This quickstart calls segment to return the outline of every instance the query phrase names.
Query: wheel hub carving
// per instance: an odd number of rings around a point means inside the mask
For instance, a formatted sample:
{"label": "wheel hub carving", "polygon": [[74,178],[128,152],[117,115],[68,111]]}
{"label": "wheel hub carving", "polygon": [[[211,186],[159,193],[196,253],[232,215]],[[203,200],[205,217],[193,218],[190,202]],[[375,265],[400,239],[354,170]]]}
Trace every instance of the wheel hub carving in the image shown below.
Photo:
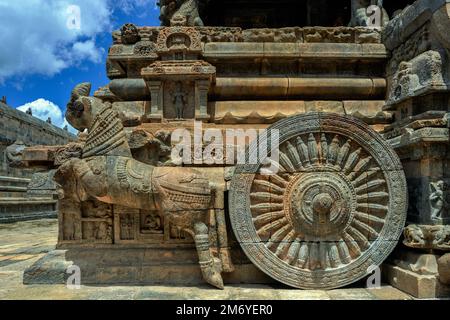
{"label": "wheel hub carving", "polygon": [[[280,131],[280,142],[279,173],[270,176],[258,174],[262,165],[238,167],[232,182],[230,196],[230,215],[234,231],[246,254],[260,269],[279,281],[300,288],[334,288],[349,284],[367,275],[368,268],[382,263],[394,248],[401,234],[406,217],[406,182],[398,157],[381,137],[366,125],[351,118],[325,114],[308,114],[284,120],[272,127]],[[249,153],[256,146],[250,146]]]}
{"label": "wheel hub carving", "polygon": [[354,205],[356,202],[356,195],[352,186],[345,177],[336,172],[330,172],[322,171],[320,167],[316,167],[312,172],[295,174],[287,188],[284,206],[285,213],[288,220],[297,233],[312,241],[319,241],[324,237],[338,237],[351,219]]}

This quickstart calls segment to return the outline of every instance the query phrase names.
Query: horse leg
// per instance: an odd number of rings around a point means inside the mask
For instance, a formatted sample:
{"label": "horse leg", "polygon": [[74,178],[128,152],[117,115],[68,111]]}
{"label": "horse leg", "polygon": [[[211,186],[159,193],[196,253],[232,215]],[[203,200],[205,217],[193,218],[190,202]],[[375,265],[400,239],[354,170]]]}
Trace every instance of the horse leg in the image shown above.
{"label": "horse leg", "polygon": [[225,206],[225,202],[224,195],[225,191],[220,187],[214,184],[211,184],[211,188],[213,192],[214,202],[214,216],[216,227],[215,231],[216,231],[219,254],[220,259],[222,264],[223,271],[229,273],[234,271],[234,266],[231,259],[230,249],[228,245],[228,239],[224,208]]}
{"label": "horse leg", "polygon": [[217,234],[219,249],[219,254],[222,265],[223,271],[229,273],[234,271],[235,269],[231,259],[230,249],[228,245],[228,240],[224,209],[215,209],[215,217],[217,225]]}
{"label": "horse leg", "polygon": [[[220,289],[224,289],[223,280],[221,274],[221,268],[220,264],[216,263],[210,249],[209,236],[209,230],[206,224],[202,222],[195,222],[193,235],[197,251],[199,258],[199,263],[202,273],[204,280],[208,283]],[[192,233],[187,230],[187,232]]]}

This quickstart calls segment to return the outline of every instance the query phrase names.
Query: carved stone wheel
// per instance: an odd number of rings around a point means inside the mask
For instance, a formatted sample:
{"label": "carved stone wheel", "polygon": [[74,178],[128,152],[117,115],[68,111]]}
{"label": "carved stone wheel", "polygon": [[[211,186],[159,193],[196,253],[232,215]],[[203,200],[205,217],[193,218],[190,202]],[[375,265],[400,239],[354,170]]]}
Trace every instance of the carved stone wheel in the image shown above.
{"label": "carved stone wheel", "polygon": [[[365,124],[353,118],[321,113],[314,113],[292,117],[281,121],[268,129],[269,138],[273,128],[279,130],[280,138],[278,173],[273,175],[261,175],[262,162],[255,165],[242,165],[237,167],[230,189],[230,218],[236,237],[249,259],[260,269],[276,280],[294,287],[308,289],[330,289],[345,286],[363,278],[371,272],[370,268],[381,264],[396,246],[405,224],[407,208],[407,192],[405,176],[398,156],[381,136]],[[257,144],[253,143],[247,151],[251,154],[258,150]]]}

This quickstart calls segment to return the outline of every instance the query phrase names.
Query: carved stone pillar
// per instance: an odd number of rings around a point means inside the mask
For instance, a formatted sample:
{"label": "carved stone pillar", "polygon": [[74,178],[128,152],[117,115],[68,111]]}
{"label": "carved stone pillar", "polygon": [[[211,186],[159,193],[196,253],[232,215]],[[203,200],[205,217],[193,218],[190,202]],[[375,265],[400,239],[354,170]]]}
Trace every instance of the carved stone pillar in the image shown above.
{"label": "carved stone pillar", "polygon": [[[395,112],[395,123],[388,128],[384,134],[401,158],[407,180],[409,193],[409,208],[407,225],[404,232],[404,245],[384,268],[387,280],[394,286],[418,298],[432,298],[449,295],[450,287],[439,281],[437,262],[443,252],[450,251],[450,177],[448,170],[450,163],[449,125],[450,95],[450,79],[448,65],[448,56],[449,42],[442,40],[443,31],[435,25],[450,25],[449,13],[443,14],[448,6],[447,1],[434,1],[419,0],[407,8],[386,26],[383,32],[383,40],[387,48],[392,51],[392,58],[387,67],[388,87],[388,98],[385,110]],[[428,18],[424,22],[425,14]]]}
{"label": "carved stone pillar", "polygon": [[210,81],[208,80],[198,80],[195,87],[196,103],[195,116],[196,120],[204,121],[209,120],[210,116],[209,118],[207,107],[208,101],[208,93],[210,86]]}
{"label": "carved stone pillar", "polygon": [[148,113],[146,109],[146,116],[147,120],[153,121],[157,120],[161,120],[162,116],[163,104],[163,86],[161,81],[149,81],[147,84],[149,88],[151,95],[151,103],[150,112]]}
{"label": "carved stone pillar", "polygon": [[210,118],[207,111],[208,93],[211,83],[215,80],[216,68],[206,62],[201,60],[189,61],[182,61],[170,60],[168,61],[159,61],[142,70],[142,75],[145,80],[151,94],[151,115],[150,120],[157,115],[161,119],[162,117],[168,120],[194,119],[204,121],[208,121]]}

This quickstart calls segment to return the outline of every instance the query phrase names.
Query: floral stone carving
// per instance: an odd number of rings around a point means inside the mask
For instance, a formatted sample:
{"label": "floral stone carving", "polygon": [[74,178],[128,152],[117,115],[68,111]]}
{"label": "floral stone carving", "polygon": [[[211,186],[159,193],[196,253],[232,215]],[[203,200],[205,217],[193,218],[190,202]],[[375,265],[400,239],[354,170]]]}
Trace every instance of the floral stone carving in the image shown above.
{"label": "floral stone carving", "polygon": [[[280,154],[277,174],[265,176],[258,173],[262,164],[238,166],[230,189],[230,219],[239,242],[251,261],[263,271],[279,281],[294,287],[309,289],[328,289],[340,287],[355,282],[368,274],[368,268],[382,263],[395,247],[405,224],[407,208],[407,191],[405,177],[398,157],[381,136],[364,124],[353,118],[334,115],[314,113],[292,117],[279,122],[268,130],[278,129],[280,133]],[[253,153],[257,148],[251,145],[248,152]]]}

